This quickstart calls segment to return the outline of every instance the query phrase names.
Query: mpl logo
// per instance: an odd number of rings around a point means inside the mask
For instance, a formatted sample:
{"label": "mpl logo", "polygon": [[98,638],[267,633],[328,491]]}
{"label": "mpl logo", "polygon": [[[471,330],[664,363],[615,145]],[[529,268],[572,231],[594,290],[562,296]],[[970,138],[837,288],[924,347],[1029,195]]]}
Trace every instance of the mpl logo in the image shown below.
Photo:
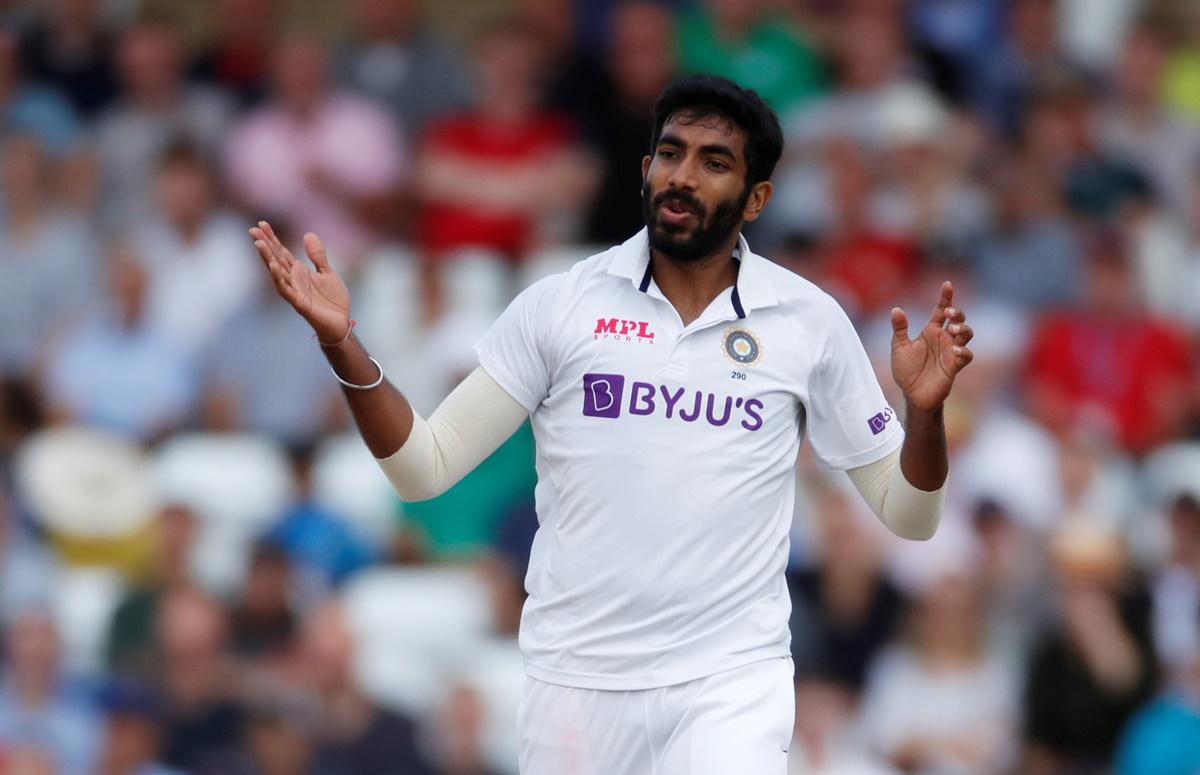
{"label": "mpl logo", "polygon": [[613,318],[598,318],[594,331],[594,340],[609,339],[620,341],[633,341],[652,344],[656,335],[648,330],[649,322],[643,321]]}
{"label": "mpl logo", "polygon": [[884,431],[888,422],[892,419],[894,415],[893,411],[890,407],[874,415],[868,419],[868,423],[873,435],[878,435]]}

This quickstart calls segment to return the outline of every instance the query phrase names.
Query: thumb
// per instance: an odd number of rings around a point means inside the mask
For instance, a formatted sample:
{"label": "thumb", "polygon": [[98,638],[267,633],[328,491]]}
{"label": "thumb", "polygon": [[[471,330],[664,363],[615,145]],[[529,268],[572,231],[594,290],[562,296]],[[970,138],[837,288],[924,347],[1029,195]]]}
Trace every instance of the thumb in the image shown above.
{"label": "thumb", "polygon": [[893,330],[893,344],[907,343],[909,341],[908,330],[908,319],[906,314],[900,307],[896,307],[891,310],[891,322]]}
{"label": "thumb", "polygon": [[319,272],[329,272],[331,269],[327,258],[327,254],[322,242],[316,234],[309,232],[304,235],[303,242],[306,251],[310,259]]}

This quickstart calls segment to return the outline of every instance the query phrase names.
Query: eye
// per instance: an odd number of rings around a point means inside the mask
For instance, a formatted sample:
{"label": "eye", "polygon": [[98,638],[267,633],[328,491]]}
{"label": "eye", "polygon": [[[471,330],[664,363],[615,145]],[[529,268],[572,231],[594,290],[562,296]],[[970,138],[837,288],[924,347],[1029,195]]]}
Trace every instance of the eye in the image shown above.
{"label": "eye", "polygon": [[658,151],[658,155],[663,158],[668,160],[677,158],[679,156],[675,150],[668,148],[660,148]]}
{"label": "eye", "polygon": [[711,170],[721,172],[725,171],[729,169],[728,165],[720,161],[714,160],[709,160],[707,165]]}

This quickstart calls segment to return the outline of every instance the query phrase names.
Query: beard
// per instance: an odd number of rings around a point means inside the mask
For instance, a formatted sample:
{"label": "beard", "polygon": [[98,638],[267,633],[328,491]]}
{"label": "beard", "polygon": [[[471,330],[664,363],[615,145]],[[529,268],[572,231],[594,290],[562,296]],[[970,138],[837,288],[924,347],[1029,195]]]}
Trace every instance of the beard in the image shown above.
{"label": "beard", "polygon": [[[648,180],[643,182],[642,199],[643,218],[648,230],[650,246],[669,258],[683,262],[695,262],[710,255],[740,226],[744,209],[750,194],[750,185],[746,186],[739,196],[720,202],[709,217],[705,204],[688,192],[668,189],[652,197]],[[673,204],[692,213],[698,223],[694,227],[663,223],[658,220],[658,213],[663,204]]]}

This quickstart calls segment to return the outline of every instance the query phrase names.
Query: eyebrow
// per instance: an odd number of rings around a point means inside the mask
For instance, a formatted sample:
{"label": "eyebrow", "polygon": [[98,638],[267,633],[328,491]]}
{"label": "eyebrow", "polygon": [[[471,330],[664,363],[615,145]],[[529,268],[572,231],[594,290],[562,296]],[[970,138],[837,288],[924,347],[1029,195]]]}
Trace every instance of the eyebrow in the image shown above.
{"label": "eyebrow", "polygon": [[[724,156],[734,162],[737,162],[737,156],[730,147],[722,144],[709,144],[700,146],[699,151],[703,154],[711,154]],[[683,149],[687,149],[687,144],[681,137],[671,134],[665,134],[659,137],[658,145],[669,145]]]}

